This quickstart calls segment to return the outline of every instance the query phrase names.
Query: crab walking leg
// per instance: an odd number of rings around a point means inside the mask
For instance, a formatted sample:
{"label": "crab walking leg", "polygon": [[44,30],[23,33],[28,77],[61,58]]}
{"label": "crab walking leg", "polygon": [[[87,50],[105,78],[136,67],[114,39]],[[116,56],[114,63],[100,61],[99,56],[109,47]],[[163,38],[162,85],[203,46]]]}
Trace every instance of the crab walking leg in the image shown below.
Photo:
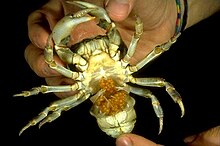
{"label": "crab walking leg", "polygon": [[[53,69],[65,76],[69,78],[76,79],[79,75],[78,73],[74,72],[71,71],[60,65],[55,62],[53,54],[53,48],[51,45],[52,40],[54,41],[55,45],[55,49],[60,50],[58,49],[63,48],[63,52],[64,51],[66,50],[62,47],[65,46],[68,43],[69,39],[68,39],[72,30],[73,29],[78,25],[81,23],[89,21],[95,18],[96,17],[82,17],[78,18],[71,16],[73,15],[68,15],[64,17],[55,25],[55,26],[51,34],[48,38],[47,43],[47,45],[44,50],[44,55],[46,63]],[[79,57],[74,58],[73,56],[72,58],[72,62],[75,63],[82,64],[86,64],[86,61]],[[58,51],[58,55],[61,55],[60,59],[64,58],[62,52]],[[70,52],[66,52],[65,54],[69,53]]]}
{"label": "crab walking leg", "polygon": [[82,77],[81,74],[82,73],[74,72],[56,63],[54,59],[53,58],[53,49],[49,46],[50,47],[46,47],[44,51],[45,62],[49,65],[49,67],[55,70],[61,74],[67,77],[72,79],[76,79],[81,80]]}
{"label": "crab walking leg", "polygon": [[96,5],[89,3],[81,1],[66,1],[67,3],[76,5],[77,6],[83,9],[93,9],[95,10],[88,13],[100,19],[104,19],[105,20],[109,23],[111,23],[111,20],[108,15],[104,8],[100,7],[99,7]]}
{"label": "crab walking leg", "polygon": [[80,98],[79,98],[75,101],[70,101],[70,103],[65,103],[65,105],[64,105],[57,110],[52,113],[43,119],[39,124],[39,128],[43,125],[48,122],[51,122],[55,120],[60,116],[62,111],[66,111],[69,110],[74,107],[78,105],[87,99],[89,99],[87,98],[91,95],[90,94],[86,94],[88,95],[83,96]]}
{"label": "crab walking leg", "polygon": [[43,85],[40,87],[35,87],[33,88],[29,91],[24,91],[21,93],[13,95],[14,97],[21,96],[27,97],[30,96],[39,94],[40,92],[44,94],[46,93],[55,92],[66,92],[75,91],[81,89],[81,84],[83,83],[79,82],[74,83],[76,84],[71,85],[55,86],[49,86]]}
{"label": "crab walking leg", "polygon": [[109,30],[108,31],[107,35],[109,40],[109,44],[108,45],[109,49],[109,53],[112,58],[115,56],[122,41],[121,38],[120,34],[116,28],[114,23],[112,22]]}
{"label": "crab walking leg", "polygon": [[41,127],[44,123],[53,121],[54,120],[60,116],[61,111],[65,110],[70,109],[69,107],[73,105],[75,106],[79,104],[85,100],[89,97],[88,95],[84,96],[84,91],[81,91],[76,94],[67,98],[62,99],[54,102],[48,107],[43,110],[39,115],[31,120],[27,125],[23,127],[19,133],[20,136],[23,132],[24,131],[31,126],[33,126],[35,125],[44,119],[48,116],[49,112],[52,112],[52,115],[47,120],[40,124]]}
{"label": "crab walking leg", "polygon": [[156,115],[159,119],[159,133],[157,134],[160,134],[163,128],[163,111],[157,98],[152,94],[150,90],[146,89],[144,89],[136,87],[129,86],[129,88],[130,92],[135,94],[146,98],[150,98],[152,103],[152,105]]}
{"label": "crab walking leg", "polygon": [[135,65],[134,66],[130,66],[128,67],[128,71],[131,73],[137,72],[139,70],[144,66],[150,62],[155,59],[159,56],[166,51],[170,50],[169,49],[172,45],[173,44],[175,43],[177,39],[180,35],[179,33],[178,35],[177,35],[166,43],[163,44],[155,47],[144,59]]}
{"label": "crab walking leg", "polygon": [[58,55],[61,59],[62,60],[68,64],[72,64],[81,65],[83,66],[87,64],[87,61],[81,57],[81,56],[77,54],[72,52],[69,48],[59,47],[61,46],[55,46],[55,49]]}
{"label": "crab walking leg", "polygon": [[132,78],[131,76],[130,80],[132,83],[143,86],[156,87],[165,87],[165,88],[167,92],[171,97],[176,104],[177,102],[181,110],[181,117],[183,117],[185,113],[185,111],[181,96],[180,95],[175,89],[173,86],[173,85],[161,78]]}
{"label": "crab walking leg", "polygon": [[127,53],[121,61],[123,66],[125,67],[126,66],[130,63],[130,60],[134,53],[137,46],[139,40],[143,32],[143,23],[139,17],[136,18],[135,28],[135,32],[133,36],[129,46],[128,49]]}

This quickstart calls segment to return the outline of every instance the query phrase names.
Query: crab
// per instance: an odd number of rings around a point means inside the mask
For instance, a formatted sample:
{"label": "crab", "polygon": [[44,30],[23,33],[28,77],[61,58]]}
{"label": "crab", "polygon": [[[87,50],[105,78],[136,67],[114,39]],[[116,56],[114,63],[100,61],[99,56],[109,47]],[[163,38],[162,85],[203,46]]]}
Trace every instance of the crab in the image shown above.
{"label": "crab", "polygon": [[[28,128],[37,124],[39,124],[39,128],[46,123],[51,122],[60,117],[63,111],[67,111],[77,106],[89,98],[93,104],[90,111],[91,115],[96,118],[99,128],[108,135],[115,138],[124,133],[131,133],[134,127],[136,120],[136,113],[134,108],[135,102],[134,98],[129,94],[132,93],[142,97],[151,99],[152,105],[156,115],[159,120],[159,133],[161,133],[163,126],[163,111],[159,101],[155,95],[149,90],[140,86],[156,87],[165,87],[165,89],[170,96],[179,106],[181,110],[181,118],[184,114],[184,106],[180,95],[175,89],[173,85],[161,78],[145,77],[147,78],[135,78],[132,74],[138,71],[147,64],[169,49],[176,40],[178,36],[163,44],[155,47],[144,59],[135,65],[130,65],[130,60],[134,53],[139,40],[143,31],[143,23],[140,18],[136,15],[135,30],[132,39],[128,47],[124,44],[119,32],[116,27],[115,23],[111,20],[106,11],[101,7],[90,3],[79,1],[67,1],[67,3],[76,5],[81,8],[78,12],[64,16],[54,27],[51,34],[48,39],[44,52],[45,60],[49,67],[60,73],[67,78],[73,79],[76,83],[69,85],[52,86],[42,85],[31,89],[18,94],[14,94],[14,96],[23,96],[25,97],[42,93],[78,91],[73,95],[53,102],[41,112],[19,131],[19,136]],[[71,46],[67,45],[70,39],[71,32],[77,25],[92,20],[97,18],[99,21],[97,25],[106,31],[106,35],[85,39],[78,43]],[[66,66],[61,66],[53,59],[55,51],[62,61],[66,63]],[[139,85],[139,86],[132,86],[128,83]],[[51,44],[52,41],[54,45]]]}

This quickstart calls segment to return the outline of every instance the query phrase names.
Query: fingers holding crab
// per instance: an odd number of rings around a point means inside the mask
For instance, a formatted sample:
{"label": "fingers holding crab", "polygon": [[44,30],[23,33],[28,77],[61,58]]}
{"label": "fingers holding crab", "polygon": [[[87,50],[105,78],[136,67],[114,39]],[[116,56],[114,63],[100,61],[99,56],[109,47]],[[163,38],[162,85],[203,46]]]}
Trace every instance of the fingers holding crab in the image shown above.
{"label": "fingers holding crab", "polygon": [[[46,108],[36,117],[27,124],[20,132],[20,134],[29,127],[39,123],[39,127],[58,118],[61,114],[62,111],[68,110],[78,105],[90,97],[93,104],[92,109],[90,113],[96,118],[101,130],[102,130],[113,137],[117,137],[123,133],[130,133],[134,127],[136,116],[134,109],[135,100],[129,96],[130,92],[143,97],[151,99],[152,105],[157,117],[159,118],[159,134],[162,130],[163,126],[163,111],[158,99],[147,89],[143,88],[131,87],[128,83],[136,84],[141,86],[156,87],[164,87],[173,100],[178,103],[182,111],[182,116],[184,113],[184,107],[180,95],[171,84],[160,78],[136,78],[131,75],[142,68],[147,64],[167,50],[175,41],[172,40],[154,48],[155,49],[141,61],[135,65],[130,65],[131,58],[133,56],[142,33],[143,33],[143,24],[140,18],[137,17],[135,25],[135,31],[129,46],[125,45],[115,24],[109,17],[104,9],[98,6],[88,3],[80,1],[68,1],[67,3],[78,6],[83,9],[75,13],[64,16],[54,27],[51,34],[48,39],[44,52],[45,61],[50,68],[58,72],[62,75],[76,82],[61,86],[44,86],[32,88],[30,91],[25,91],[19,94],[15,94],[14,96],[28,96],[35,95],[39,93],[47,93],[52,92],[56,93],[76,91],[76,93],[67,97],[54,102]],[[77,30],[77,26],[86,22],[93,22],[94,19],[100,20],[96,26],[98,26],[105,30],[105,34],[92,37],[87,37],[74,44],[70,42],[71,34],[78,34],[73,32],[73,30]],[[63,61],[63,65],[60,65],[54,58],[56,54]]]}

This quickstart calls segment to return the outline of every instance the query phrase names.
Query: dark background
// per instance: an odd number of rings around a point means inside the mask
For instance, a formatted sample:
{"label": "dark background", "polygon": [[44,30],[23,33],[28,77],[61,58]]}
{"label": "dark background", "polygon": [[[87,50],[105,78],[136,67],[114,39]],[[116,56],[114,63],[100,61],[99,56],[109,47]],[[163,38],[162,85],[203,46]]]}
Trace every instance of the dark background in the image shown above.
{"label": "dark background", "polygon": [[[209,128],[220,124],[219,102],[217,102],[219,95],[219,53],[219,37],[220,31],[219,12],[211,17],[201,22],[186,30],[168,52],[164,53],[161,57],[135,75],[138,77],[161,77],[173,84],[182,97],[186,109],[186,113],[184,117],[180,119],[180,110],[177,104],[175,104],[165,91],[164,88],[149,88],[158,98],[164,111],[164,128],[161,134],[157,135],[159,126],[157,118],[152,108],[150,100],[133,95],[136,101],[135,107],[137,114],[137,121],[133,133],[139,134],[156,142],[164,144],[171,143],[179,143],[184,136],[200,132]],[[26,0],[22,1],[14,1],[8,4],[9,10],[2,12],[2,21],[4,33],[2,33],[4,40],[2,43],[2,66],[2,84],[1,89],[2,104],[1,119],[3,132],[1,138],[5,143],[0,145],[8,145],[12,144],[21,145],[34,145],[46,144],[55,145],[59,143],[71,145],[87,145],[89,144],[99,146],[103,145],[107,146],[111,146],[115,145],[115,140],[108,136],[99,129],[95,119],[89,113],[92,103],[88,100],[71,110],[62,114],[62,116],[53,122],[45,124],[39,131],[38,125],[29,128],[20,136],[18,136],[19,131],[25,124],[53,101],[58,99],[52,94],[39,95],[26,98],[20,97],[14,98],[13,94],[21,92],[23,90],[28,90],[35,86],[39,86],[45,83],[44,79],[37,76],[29,67],[24,58],[24,49],[29,43],[27,31],[27,21],[28,15],[46,2],[42,0]]]}

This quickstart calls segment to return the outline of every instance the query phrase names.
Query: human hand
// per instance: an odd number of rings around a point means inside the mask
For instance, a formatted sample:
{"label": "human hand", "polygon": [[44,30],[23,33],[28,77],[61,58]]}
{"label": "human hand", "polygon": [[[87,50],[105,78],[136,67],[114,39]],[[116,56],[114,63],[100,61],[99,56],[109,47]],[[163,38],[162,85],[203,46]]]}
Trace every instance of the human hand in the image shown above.
{"label": "human hand", "polygon": [[184,139],[184,141],[187,145],[188,146],[220,146],[220,126],[215,126],[217,127],[214,127],[198,134],[190,136]]}
{"label": "human hand", "polygon": [[[216,126],[216,127],[211,128],[206,131],[199,133],[195,135],[189,136],[184,139],[184,143],[185,142],[187,146],[219,146],[220,144],[220,126]],[[120,136],[116,139],[116,146],[163,146],[143,137],[135,134],[124,134]]]}
{"label": "human hand", "polygon": [[158,144],[143,137],[135,134],[124,134],[122,135],[116,139],[116,146],[163,146],[159,144]]}
{"label": "human hand", "polygon": [[[176,9],[176,5],[175,1],[145,0],[125,0],[121,1],[113,0],[104,1],[96,0],[87,0],[87,2],[93,3],[100,6],[105,7],[111,19],[115,21],[117,27],[126,45],[129,45],[132,36],[134,31],[135,15],[138,15],[142,20],[144,24],[144,31],[139,42],[135,53],[131,60],[131,64],[135,64],[142,59],[156,46],[163,43],[168,41],[173,35],[175,31],[175,25],[177,14]],[[43,6],[38,10],[34,11],[28,18],[28,28],[29,36],[31,43],[27,47],[25,51],[25,57],[28,63],[34,72],[39,76],[45,78],[48,85],[73,84],[73,80],[65,78],[55,71],[49,68],[44,59],[43,51],[48,37],[55,24],[66,14],[70,12],[78,11],[79,9],[64,2],[64,0],[51,0]],[[76,29],[71,42],[77,42],[83,39],[102,33],[95,24],[88,26],[94,26],[95,29],[88,28],[87,22],[85,24]],[[54,93],[59,97],[66,97],[75,93],[66,92],[64,93]],[[59,58],[55,56],[55,61],[62,65],[63,63]]]}

